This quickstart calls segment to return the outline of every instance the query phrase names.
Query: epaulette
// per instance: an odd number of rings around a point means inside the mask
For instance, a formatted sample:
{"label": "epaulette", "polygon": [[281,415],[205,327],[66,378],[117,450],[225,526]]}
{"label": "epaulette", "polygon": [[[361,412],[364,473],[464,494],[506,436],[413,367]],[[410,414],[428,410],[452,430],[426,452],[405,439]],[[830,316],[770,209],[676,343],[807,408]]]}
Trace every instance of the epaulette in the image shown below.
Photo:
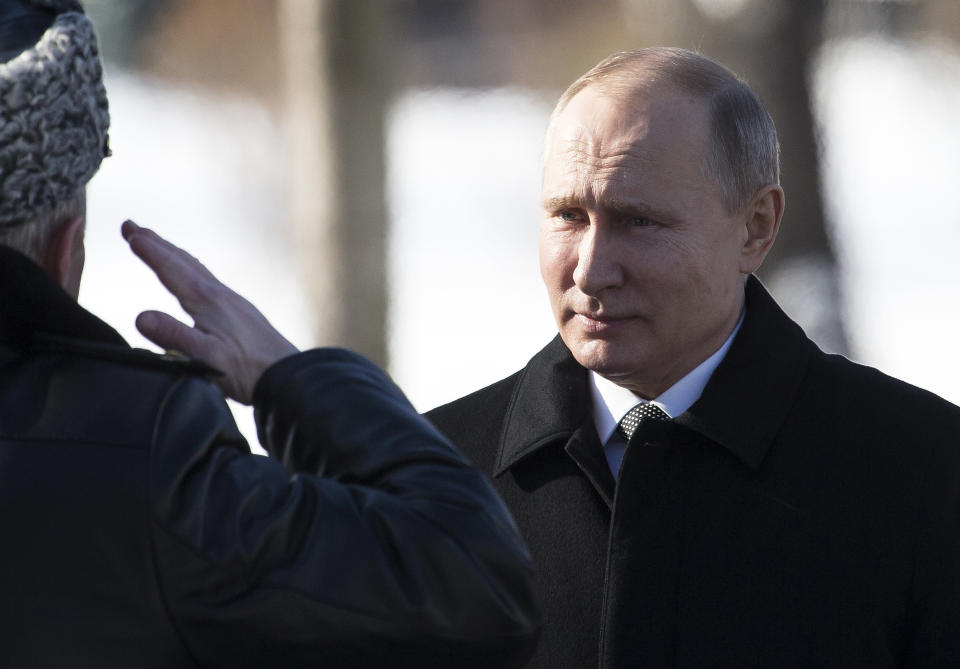
{"label": "epaulette", "polygon": [[164,353],[159,353],[140,348],[133,348],[127,345],[71,338],[54,335],[35,333],[29,348],[30,352],[43,353],[57,353],[105,360],[134,366],[161,369],[191,374],[213,379],[225,375],[222,371],[198,359],[192,358],[181,352],[172,350]]}

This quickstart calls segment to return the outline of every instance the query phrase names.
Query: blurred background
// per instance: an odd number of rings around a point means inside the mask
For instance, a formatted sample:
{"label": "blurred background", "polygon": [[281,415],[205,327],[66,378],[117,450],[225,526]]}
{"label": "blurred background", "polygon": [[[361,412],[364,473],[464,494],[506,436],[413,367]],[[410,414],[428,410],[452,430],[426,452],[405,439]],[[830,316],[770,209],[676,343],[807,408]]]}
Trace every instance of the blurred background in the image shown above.
{"label": "blurred background", "polygon": [[[698,50],[743,75],[768,105],[780,133],[787,207],[779,240],[760,275],[787,310],[823,348],[869,364],[960,403],[960,261],[960,2],[949,0],[125,0],[85,0],[101,38],[112,117],[112,150],[89,190],[88,262],[80,302],[112,323],[134,345],[151,347],[132,327],[136,313],[148,307],[183,313],[123,245],[118,227],[126,217],[157,230],[201,258],[216,275],[250,299],[298,346],[345,344],[386,366],[420,411],[448,401],[517,370],[556,333],[536,264],[541,139],[553,103],[566,85],[612,51],[670,44]],[[243,430],[256,443],[249,411],[234,407]]]}

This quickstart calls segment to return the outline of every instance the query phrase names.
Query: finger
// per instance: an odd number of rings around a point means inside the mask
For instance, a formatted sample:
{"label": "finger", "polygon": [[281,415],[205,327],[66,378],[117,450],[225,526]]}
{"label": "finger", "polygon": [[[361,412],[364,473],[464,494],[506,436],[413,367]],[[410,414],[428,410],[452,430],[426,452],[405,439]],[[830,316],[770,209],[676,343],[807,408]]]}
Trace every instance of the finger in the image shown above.
{"label": "finger", "polygon": [[145,311],[138,316],[135,322],[137,329],[145,337],[165,350],[176,350],[216,366],[216,361],[211,359],[214,349],[211,344],[210,336],[177,320],[168,314],[157,311]]}
{"label": "finger", "polygon": [[167,241],[152,230],[141,228],[127,238],[132,251],[148,265],[171,291],[183,292],[189,289],[199,280],[216,282],[217,280],[202,263],[184,250]]}
{"label": "finger", "polygon": [[121,232],[133,251],[155,274],[164,286],[180,301],[182,306],[190,313],[193,305],[202,299],[203,295],[211,293],[211,287],[222,285],[208,269],[198,260],[187,252],[166,240],[152,230],[139,227],[131,221],[126,221],[121,228]]}
{"label": "finger", "polygon": [[125,240],[129,239],[130,235],[134,234],[137,231],[142,229],[134,221],[128,219],[122,223],[121,228],[121,234]]}
{"label": "finger", "polygon": [[164,258],[171,262],[182,262],[193,263],[202,267],[198,260],[184,250],[170,242],[151,229],[141,227],[130,220],[126,220],[121,227],[121,232],[125,240],[134,245],[135,250],[146,250],[150,252],[151,257]]}

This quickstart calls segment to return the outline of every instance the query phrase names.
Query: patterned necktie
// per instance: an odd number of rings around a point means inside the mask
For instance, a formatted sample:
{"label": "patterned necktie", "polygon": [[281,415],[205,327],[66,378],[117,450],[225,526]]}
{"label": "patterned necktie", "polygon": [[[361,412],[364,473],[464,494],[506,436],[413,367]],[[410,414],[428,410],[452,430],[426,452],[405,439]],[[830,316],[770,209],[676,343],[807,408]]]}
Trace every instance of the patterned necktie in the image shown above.
{"label": "patterned necktie", "polygon": [[629,440],[637,428],[642,422],[650,420],[664,421],[672,418],[657,405],[650,403],[641,403],[636,405],[622,418],[618,424],[618,430]]}

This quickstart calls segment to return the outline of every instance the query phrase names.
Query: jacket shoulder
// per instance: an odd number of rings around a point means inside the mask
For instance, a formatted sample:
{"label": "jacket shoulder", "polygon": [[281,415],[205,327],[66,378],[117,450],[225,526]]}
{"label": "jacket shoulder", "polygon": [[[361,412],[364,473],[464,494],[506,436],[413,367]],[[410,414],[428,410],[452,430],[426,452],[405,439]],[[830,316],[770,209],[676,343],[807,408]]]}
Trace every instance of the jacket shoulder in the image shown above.
{"label": "jacket shoulder", "polygon": [[929,426],[940,424],[960,428],[960,408],[932,392],[891,376],[875,368],[852,361],[840,355],[820,353],[811,368],[811,381],[816,388],[845,409],[845,413],[865,416],[881,425],[885,423],[923,424]]}
{"label": "jacket shoulder", "polygon": [[29,351],[34,354],[62,354],[76,357],[115,363],[136,368],[151,369],[179,374],[185,373],[209,377],[221,376],[222,372],[203,362],[176,351],[158,353],[143,349],[110,343],[44,335],[35,338]]}
{"label": "jacket shoulder", "polygon": [[[507,377],[457,399],[434,408],[423,414],[442,431],[458,432],[458,428],[465,428],[470,429],[474,425],[464,425],[465,421],[469,422],[484,416],[497,414],[496,409],[505,409],[514,390],[516,384],[522,374],[522,369]],[[502,410],[498,415],[502,416]]]}
{"label": "jacket shoulder", "polygon": [[809,371],[807,390],[793,413],[796,421],[804,421],[802,414],[816,412],[823,413],[817,423],[834,426],[835,435],[848,453],[858,454],[861,461],[869,461],[873,470],[889,471],[899,482],[913,481],[913,486],[926,486],[920,478],[936,471],[950,471],[960,482],[960,408],[932,392],[886,374],[880,370],[851,361],[840,355],[822,354],[815,357]]}
{"label": "jacket shoulder", "polygon": [[4,411],[2,417],[2,433],[26,439],[41,438],[82,443],[141,448],[149,444],[155,422],[171,395],[196,386],[196,392],[209,393],[222,402],[222,395],[208,377],[217,372],[203,363],[177,355],[159,354],[118,344],[67,338],[44,337],[36,340],[25,350],[8,350],[3,357],[6,362],[0,394],[15,398],[19,411]]}
{"label": "jacket shoulder", "polygon": [[492,470],[508,406],[524,370],[520,370],[507,377],[462,397],[428,411],[424,415],[473,462],[488,472]]}

